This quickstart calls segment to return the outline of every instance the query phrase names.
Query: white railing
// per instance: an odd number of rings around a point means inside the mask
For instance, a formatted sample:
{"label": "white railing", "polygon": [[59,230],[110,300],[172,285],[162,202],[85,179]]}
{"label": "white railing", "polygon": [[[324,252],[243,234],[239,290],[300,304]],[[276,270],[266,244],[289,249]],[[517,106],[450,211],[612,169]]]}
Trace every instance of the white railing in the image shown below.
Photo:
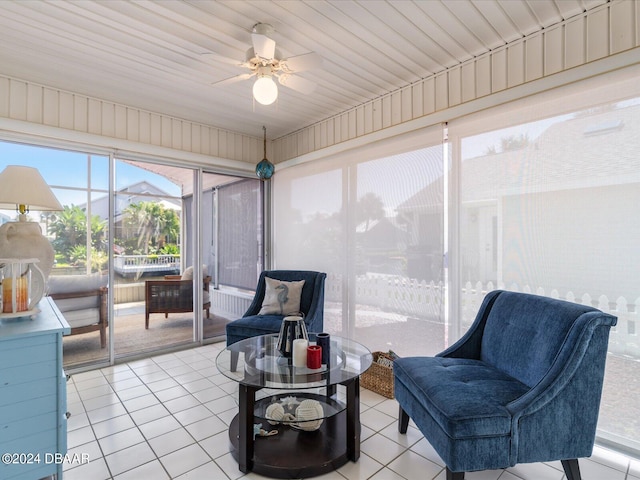
{"label": "white railing", "polygon": [[[609,352],[640,359],[640,342],[638,338],[640,303],[640,298],[630,300],[623,297],[611,299],[604,295],[596,295],[584,294],[578,298],[570,291],[562,298],[556,289],[546,292],[543,288],[534,289],[528,286],[520,287],[516,285],[505,286],[479,282],[475,283],[467,282],[462,288],[460,301],[461,305],[461,320],[463,331],[472,323],[485,296],[489,292],[496,289],[534,293],[594,307],[618,317],[617,325],[611,329],[609,344]],[[384,311],[409,315],[433,321],[443,321],[444,316],[443,293],[443,283],[426,282],[399,276],[376,274],[365,274],[355,278],[355,297],[357,305],[365,305],[379,308]],[[325,285],[325,300],[332,302],[342,302],[343,278],[339,275],[329,274]]]}
{"label": "white railing", "polygon": [[114,268],[115,272],[125,277],[131,277],[138,274],[154,272],[168,272],[180,273],[180,255],[118,255],[114,257]]}

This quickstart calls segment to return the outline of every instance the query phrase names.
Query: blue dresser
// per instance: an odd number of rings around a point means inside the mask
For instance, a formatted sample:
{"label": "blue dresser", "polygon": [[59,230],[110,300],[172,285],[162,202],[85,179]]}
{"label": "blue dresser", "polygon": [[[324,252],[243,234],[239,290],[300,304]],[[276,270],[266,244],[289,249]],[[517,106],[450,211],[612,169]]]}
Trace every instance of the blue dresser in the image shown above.
{"label": "blue dresser", "polygon": [[70,327],[51,299],[45,296],[38,304],[39,313],[30,318],[0,318],[0,480],[33,480],[55,474],[62,479],[62,461],[67,450],[66,377],[63,369],[62,350],[62,337],[70,332]]}

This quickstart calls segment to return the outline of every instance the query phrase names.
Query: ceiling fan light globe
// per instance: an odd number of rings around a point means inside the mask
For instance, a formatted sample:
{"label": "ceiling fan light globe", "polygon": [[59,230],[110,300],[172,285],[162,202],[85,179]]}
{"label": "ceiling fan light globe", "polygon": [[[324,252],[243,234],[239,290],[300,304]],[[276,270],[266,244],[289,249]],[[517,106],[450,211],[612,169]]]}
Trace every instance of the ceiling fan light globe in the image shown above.
{"label": "ceiling fan light globe", "polygon": [[263,105],[270,105],[275,102],[278,96],[278,90],[277,86],[271,77],[265,77],[261,77],[256,80],[253,86],[253,95],[255,100],[259,103]]}

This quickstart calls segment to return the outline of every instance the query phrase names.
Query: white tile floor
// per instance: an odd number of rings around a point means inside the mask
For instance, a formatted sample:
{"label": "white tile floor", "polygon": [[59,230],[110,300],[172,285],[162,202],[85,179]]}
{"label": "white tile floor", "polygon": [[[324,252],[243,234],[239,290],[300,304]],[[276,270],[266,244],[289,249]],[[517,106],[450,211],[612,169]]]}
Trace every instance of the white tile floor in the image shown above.
{"label": "white tile floor", "polygon": [[[68,384],[68,410],[72,413],[68,425],[69,462],[65,466],[64,480],[88,480],[115,479],[120,480],[203,479],[214,480],[235,479],[243,477],[228,449],[227,426],[237,412],[237,384],[220,374],[215,365],[215,358],[224,344],[214,344],[73,375]],[[316,478],[321,479],[377,480],[426,479],[445,480],[443,463],[417,429],[410,425],[407,435],[397,433],[397,403],[364,389],[361,393],[362,444],[360,460],[356,463],[349,462],[335,472]],[[640,461],[597,447],[591,459],[580,459],[583,480],[640,480]],[[527,464],[504,470],[469,473],[465,477],[470,480],[560,480],[564,478],[560,462],[549,464]],[[255,474],[247,474],[246,479],[265,478]]]}

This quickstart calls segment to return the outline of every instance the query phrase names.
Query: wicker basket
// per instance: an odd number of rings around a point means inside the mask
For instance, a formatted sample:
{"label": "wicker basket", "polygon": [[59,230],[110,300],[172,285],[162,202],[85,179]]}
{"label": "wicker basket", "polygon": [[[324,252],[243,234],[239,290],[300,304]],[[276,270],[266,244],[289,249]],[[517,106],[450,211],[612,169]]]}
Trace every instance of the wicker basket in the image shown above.
{"label": "wicker basket", "polygon": [[386,352],[373,352],[373,364],[360,376],[360,382],[361,386],[388,398],[394,399],[394,381],[393,368],[388,366],[379,364],[378,362],[380,358],[386,359],[392,362],[394,357]]}

